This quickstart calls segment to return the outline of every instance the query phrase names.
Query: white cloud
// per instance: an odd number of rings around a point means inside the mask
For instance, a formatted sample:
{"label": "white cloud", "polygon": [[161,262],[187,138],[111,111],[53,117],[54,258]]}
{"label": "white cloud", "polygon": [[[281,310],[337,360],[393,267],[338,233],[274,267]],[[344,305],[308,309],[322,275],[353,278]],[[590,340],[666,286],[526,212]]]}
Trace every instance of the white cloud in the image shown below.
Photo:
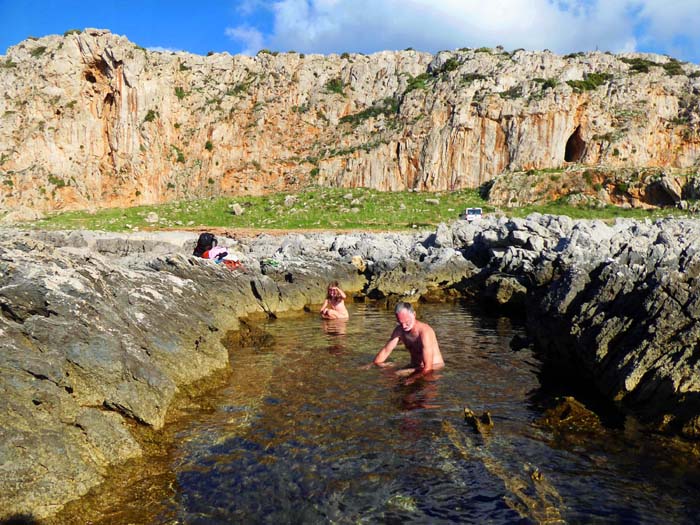
{"label": "white cloud", "polygon": [[640,10],[639,15],[649,26],[649,36],[660,39],[672,39],[679,35],[690,37],[696,37],[700,23],[700,3],[696,0],[676,0],[672,2],[665,0],[642,0],[634,3],[639,4]]}
{"label": "white cloud", "polygon": [[264,38],[261,32],[255,28],[247,26],[240,26],[233,28],[226,28],[225,34],[233,40],[243,43],[244,48],[241,52],[242,54],[253,55],[258,51],[263,48]]}
{"label": "white cloud", "polygon": [[580,0],[570,0],[554,3],[548,0],[493,0],[489,3],[478,0],[342,0],[281,0],[273,3],[274,27],[269,39],[273,47],[280,50],[292,48],[308,52],[369,51],[410,47],[432,51],[468,46],[470,47],[503,45],[507,48],[551,49],[559,52],[595,48],[618,50],[626,46],[632,34],[632,25],[623,21],[627,2],[623,0],[611,0],[594,4]]}
{"label": "white cloud", "polygon": [[639,40],[646,47],[656,48],[675,56],[685,56],[689,59],[696,61],[700,60],[700,34],[697,30],[700,25],[700,3],[696,0],[676,0],[672,2],[661,0],[638,0],[634,2],[638,10],[639,23],[644,25],[645,29]]}
{"label": "white cloud", "polygon": [[[273,28],[264,38],[272,49],[322,53],[352,51],[371,52],[384,49],[402,49],[408,47],[434,52],[443,49],[502,45],[508,49],[523,48],[536,50],[546,48],[562,53],[599,48],[616,52],[635,50],[641,42],[668,48],[682,36],[685,42],[700,43],[692,29],[700,26],[700,2],[696,0],[568,0],[393,0],[277,0],[266,5],[273,15]],[[249,27],[226,30],[232,37],[245,42],[249,52],[263,41],[262,35]],[[263,5],[259,0],[244,0],[244,5]]]}
{"label": "white cloud", "polygon": [[263,0],[241,0],[237,2],[236,10],[242,14],[247,16],[252,14],[259,8],[264,6]]}
{"label": "white cloud", "polygon": [[155,46],[153,47],[148,47],[146,48],[150,51],[165,53],[176,53],[182,51],[181,49],[169,48],[164,47],[160,46]]}

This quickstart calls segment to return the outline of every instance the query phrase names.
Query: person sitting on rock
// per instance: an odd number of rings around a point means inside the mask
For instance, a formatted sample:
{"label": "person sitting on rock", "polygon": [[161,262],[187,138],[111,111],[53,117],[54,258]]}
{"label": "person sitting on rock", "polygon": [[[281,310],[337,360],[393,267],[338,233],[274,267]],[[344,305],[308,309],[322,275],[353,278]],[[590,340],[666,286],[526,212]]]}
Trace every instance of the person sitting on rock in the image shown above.
{"label": "person sitting on rock", "polygon": [[205,258],[209,258],[208,253],[213,247],[217,246],[217,240],[214,234],[207,232],[205,232],[200,234],[193,252],[194,256]]}
{"label": "person sitting on rock", "polygon": [[206,259],[213,260],[216,264],[223,263],[230,269],[237,269],[242,266],[240,259],[227,248],[218,245],[216,237],[212,233],[204,232],[199,237],[193,255]]}
{"label": "person sitting on rock", "polygon": [[349,314],[344,302],[347,296],[339,287],[339,283],[337,281],[333,281],[328,285],[327,292],[327,296],[320,310],[321,317],[325,319],[349,319]]}

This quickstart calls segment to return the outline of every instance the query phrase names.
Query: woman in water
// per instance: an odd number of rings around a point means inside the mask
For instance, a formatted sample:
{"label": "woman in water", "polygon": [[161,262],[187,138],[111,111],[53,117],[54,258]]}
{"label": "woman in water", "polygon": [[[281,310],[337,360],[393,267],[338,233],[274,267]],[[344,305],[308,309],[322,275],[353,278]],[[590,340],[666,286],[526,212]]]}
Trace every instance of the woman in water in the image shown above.
{"label": "woman in water", "polygon": [[337,281],[332,281],[327,288],[327,296],[320,310],[321,317],[325,319],[349,319],[349,314],[345,305],[344,302],[346,295],[339,287]]}

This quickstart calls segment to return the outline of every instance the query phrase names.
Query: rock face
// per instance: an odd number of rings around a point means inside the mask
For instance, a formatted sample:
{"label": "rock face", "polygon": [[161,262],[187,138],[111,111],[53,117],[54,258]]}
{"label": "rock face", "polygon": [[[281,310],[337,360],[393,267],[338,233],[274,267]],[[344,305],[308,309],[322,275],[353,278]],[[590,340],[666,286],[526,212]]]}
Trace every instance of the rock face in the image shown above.
{"label": "rock face", "polygon": [[481,267],[479,288],[486,289],[501,280],[507,290],[515,281],[528,290],[527,294],[513,295],[513,302],[526,308],[528,329],[545,361],[564,377],[574,377],[590,385],[623,408],[657,429],[679,433],[691,438],[700,438],[699,304],[700,255],[697,246],[700,241],[700,224],[696,221],[661,220],[654,223],[618,219],[612,226],[599,221],[572,221],[565,217],[533,215],[524,220],[490,220],[453,231],[467,240],[463,252]]}
{"label": "rock face", "polygon": [[652,428],[700,438],[700,251],[700,225],[697,221],[617,222],[573,221],[565,217],[534,215],[522,220],[489,216],[477,221],[441,225],[434,233],[260,236],[248,239],[219,239],[244,262],[240,271],[190,256],[198,235],[191,233],[102,234],[83,232],[0,232],[0,466],[0,519],[16,514],[50,515],[103,480],[108,467],[143,453],[132,431],[134,424],[160,429],[181,388],[228,365],[228,354],[220,340],[238,325],[238,317],[256,312],[269,315],[322,302],[328,281],[337,280],[351,294],[377,299],[418,301],[440,291],[454,296],[479,294],[480,299],[527,312],[529,334],[542,358],[565,376],[580,379]]}
{"label": "rock face", "polygon": [[255,57],[214,54],[210,56],[147,51],[106,30],[92,30],[23,41],[0,59],[0,212],[22,207],[42,211],[160,203],[176,199],[292,190],[308,183],[387,190],[407,189],[446,190],[478,186],[505,171],[550,168],[573,162],[588,165],[689,167],[697,163],[700,153],[700,67],[655,55],[591,53],[561,57],[548,52],[465,49],[433,55],[411,51],[326,56],[262,52]]}
{"label": "rock face", "polygon": [[635,169],[619,168],[614,170],[605,167],[587,168],[576,165],[563,170],[515,172],[499,175],[489,184],[488,199],[489,203],[497,207],[519,207],[527,205],[540,205],[559,200],[563,200],[574,206],[603,207],[611,205],[627,208],[649,208],[659,206],[673,206],[693,211],[698,211],[695,189],[700,181],[696,169],[649,168]]}

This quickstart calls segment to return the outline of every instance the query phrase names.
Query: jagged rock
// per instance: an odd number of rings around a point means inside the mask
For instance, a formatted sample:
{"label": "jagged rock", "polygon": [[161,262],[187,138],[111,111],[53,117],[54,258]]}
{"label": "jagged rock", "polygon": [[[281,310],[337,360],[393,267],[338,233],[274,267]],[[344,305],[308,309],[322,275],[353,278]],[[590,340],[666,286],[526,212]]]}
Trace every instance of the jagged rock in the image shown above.
{"label": "jagged rock", "polygon": [[682,186],[679,181],[675,178],[664,174],[659,182],[661,188],[675,204],[681,200],[683,191]]}
{"label": "jagged rock", "polygon": [[602,434],[604,429],[597,415],[573,397],[567,396],[557,400],[556,404],[546,410],[542,417],[538,420],[538,424],[560,434],[568,434],[572,437],[576,436],[582,440],[587,436],[591,434]]}
{"label": "jagged rock", "polygon": [[488,411],[483,412],[481,416],[477,416],[468,406],[463,408],[465,422],[471,426],[478,433],[483,435],[489,432],[494,425],[491,415]]}
{"label": "jagged rock", "polygon": [[696,200],[700,199],[700,177],[696,176],[694,177],[689,177],[686,183],[683,187],[683,198],[689,200]]}
{"label": "jagged rock", "polygon": [[364,272],[366,268],[366,264],[362,257],[358,256],[353,256],[351,259],[351,264],[357,268],[359,272]]}
{"label": "jagged rock", "polygon": [[493,300],[500,305],[523,305],[527,292],[527,288],[520,283],[517,279],[512,277],[495,274],[488,277],[485,282],[484,289],[485,296]]}

